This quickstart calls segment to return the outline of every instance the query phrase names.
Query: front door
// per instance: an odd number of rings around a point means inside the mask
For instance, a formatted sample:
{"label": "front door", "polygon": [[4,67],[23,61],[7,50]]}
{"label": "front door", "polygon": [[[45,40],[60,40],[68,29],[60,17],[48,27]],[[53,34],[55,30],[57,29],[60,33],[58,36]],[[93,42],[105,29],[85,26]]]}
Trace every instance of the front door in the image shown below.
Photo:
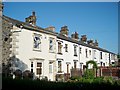
{"label": "front door", "polygon": [[53,76],[54,78],[53,71],[53,63],[51,61],[49,64],[49,80],[52,81],[53,81]]}

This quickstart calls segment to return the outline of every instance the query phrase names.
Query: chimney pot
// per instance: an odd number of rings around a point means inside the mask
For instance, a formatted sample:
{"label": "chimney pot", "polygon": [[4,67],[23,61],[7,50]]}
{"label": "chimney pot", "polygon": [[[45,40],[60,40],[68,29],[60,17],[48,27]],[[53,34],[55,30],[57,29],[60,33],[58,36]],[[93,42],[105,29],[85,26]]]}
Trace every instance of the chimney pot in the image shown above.
{"label": "chimney pot", "polygon": [[44,29],[48,30],[55,31],[55,27],[54,26],[50,26]]}
{"label": "chimney pot", "polygon": [[30,16],[26,18],[25,19],[27,23],[34,25],[36,25],[36,19],[35,12],[32,12],[32,16]]}
{"label": "chimney pot", "polygon": [[87,40],[87,36],[86,35],[82,35],[81,37],[81,41],[84,42],[88,41]]}
{"label": "chimney pot", "polygon": [[61,26],[60,34],[67,36],[68,36],[68,31],[69,31],[67,26],[63,26],[62,28]]}

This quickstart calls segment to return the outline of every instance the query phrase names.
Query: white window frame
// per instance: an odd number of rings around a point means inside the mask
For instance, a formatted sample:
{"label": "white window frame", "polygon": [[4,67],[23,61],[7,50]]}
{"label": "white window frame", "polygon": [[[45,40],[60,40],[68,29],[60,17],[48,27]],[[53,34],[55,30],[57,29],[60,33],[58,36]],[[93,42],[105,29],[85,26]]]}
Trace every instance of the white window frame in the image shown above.
{"label": "white window frame", "polygon": [[[55,42],[55,39],[51,37],[49,39],[49,52],[54,52],[55,44],[54,46]],[[50,43],[50,40],[52,40],[52,43]],[[53,49],[50,48],[51,46],[52,48]]]}
{"label": "white window frame", "polygon": [[[34,32],[33,39],[33,50],[40,51],[41,51],[41,42],[42,40],[41,39],[42,35],[35,33]],[[37,48],[36,46],[35,48],[35,40],[36,40],[36,44],[38,44]],[[37,37],[40,39],[38,40],[37,40],[34,38]]]}

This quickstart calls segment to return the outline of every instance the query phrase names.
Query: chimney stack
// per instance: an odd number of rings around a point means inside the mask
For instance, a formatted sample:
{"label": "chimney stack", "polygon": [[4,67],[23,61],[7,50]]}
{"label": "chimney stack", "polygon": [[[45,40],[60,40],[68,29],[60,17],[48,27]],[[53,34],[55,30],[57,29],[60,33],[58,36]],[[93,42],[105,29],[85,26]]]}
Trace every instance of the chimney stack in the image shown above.
{"label": "chimney stack", "polygon": [[35,16],[35,12],[33,10],[32,15],[33,16]]}
{"label": "chimney stack", "polygon": [[63,26],[62,28],[61,26],[60,34],[67,36],[68,36],[68,33],[69,31],[67,26]]}
{"label": "chimney stack", "polygon": [[92,46],[94,46],[93,40],[88,40],[87,43],[88,44]]}
{"label": "chimney stack", "polygon": [[95,40],[94,46],[98,47],[98,42],[99,41]]}
{"label": "chimney stack", "polygon": [[54,26],[50,26],[46,28],[45,29],[45,30],[49,30],[54,32],[55,31],[55,27]]}
{"label": "chimney stack", "polygon": [[33,11],[31,16],[30,16],[26,18],[25,19],[26,22],[33,25],[36,25],[36,19],[35,12]]}
{"label": "chimney stack", "polygon": [[87,36],[86,35],[82,35],[81,37],[81,41],[84,42],[88,41],[87,40]]}
{"label": "chimney stack", "polygon": [[79,34],[76,32],[72,34],[71,37],[72,38],[76,40],[80,39],[79,38]]}

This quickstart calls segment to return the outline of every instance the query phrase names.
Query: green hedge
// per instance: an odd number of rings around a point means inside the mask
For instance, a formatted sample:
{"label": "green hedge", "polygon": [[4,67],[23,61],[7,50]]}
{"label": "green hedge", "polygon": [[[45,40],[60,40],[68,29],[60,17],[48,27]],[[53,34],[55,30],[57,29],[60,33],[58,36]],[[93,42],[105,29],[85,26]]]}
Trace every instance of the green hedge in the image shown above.
{"label": "green hedge", "polygon": [[47,81],[33,80],[29,80],[25,79],[27,80],[23,79],[25,80],[19,79],[14,79],[14,80],[11,78],[4,78],[2,79],[3,81],[2,86],[2,90],[17,90],[17,89],[21,90],[24,89],[22,90],[26,89],[29,90],[27,89],[37,90],[52,89],[61,89],[74,90],[72,89],[76,90],[79,89],[77,90],[94,89],[106,89],[110,88],[114,90],[116,90],[120,88],[120,81],[115,81],[113,85],[113,83],[105,82],[103,82],[100,78],[93,81],[89,82],[89,79],[87,82],[87,79],[83,79],[82,81],[82,79],[78,81],[61,82],[53,82]]}

